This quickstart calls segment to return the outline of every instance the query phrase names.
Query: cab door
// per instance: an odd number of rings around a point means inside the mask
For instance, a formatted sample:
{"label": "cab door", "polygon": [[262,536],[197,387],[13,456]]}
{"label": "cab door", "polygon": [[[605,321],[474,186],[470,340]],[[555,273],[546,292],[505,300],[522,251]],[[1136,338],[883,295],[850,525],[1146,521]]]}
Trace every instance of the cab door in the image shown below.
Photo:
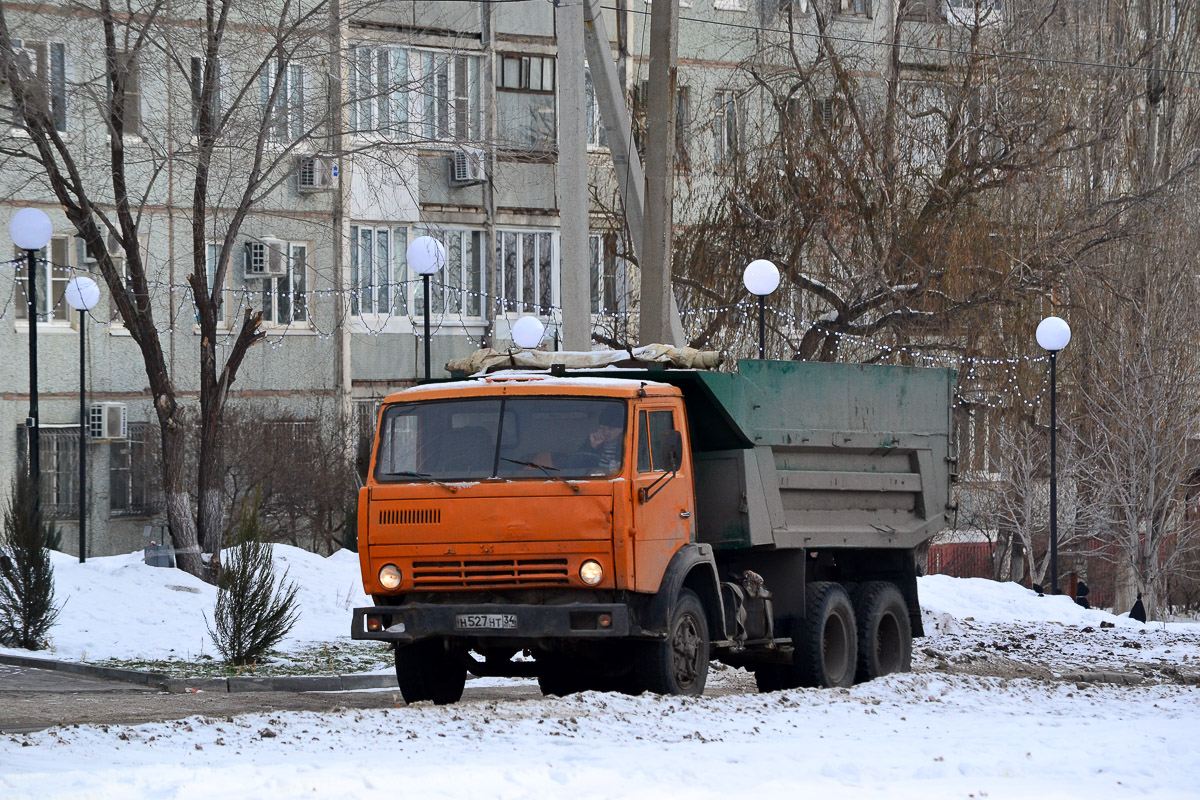
{"label": "cab door", "polygon": [[[691,539],[694,528],[694,504],[690,459],[681,407],[666,402],[639,404],[635,410],[633,499],[635,591],[657,592],[666,568],[675,552]],[[672,439],[677,444],[682,438],[678,469],[672,473]]]}

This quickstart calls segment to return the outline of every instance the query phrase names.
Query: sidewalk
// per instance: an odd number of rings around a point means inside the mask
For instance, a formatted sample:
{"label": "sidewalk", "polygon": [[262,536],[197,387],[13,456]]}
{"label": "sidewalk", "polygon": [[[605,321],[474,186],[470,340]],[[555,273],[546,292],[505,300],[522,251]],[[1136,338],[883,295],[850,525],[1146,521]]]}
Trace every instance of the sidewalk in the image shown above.
{"label": "sidewalk", "polygon": [[318,676],[241,676],[210,678],[172,678],[161,674],[34,657],[0,654],[0,664],[65,672],[84,676],[131,683],[171,693],[201,692],[330,692],[396,688],[396,677],[392,674],[358,674]]}

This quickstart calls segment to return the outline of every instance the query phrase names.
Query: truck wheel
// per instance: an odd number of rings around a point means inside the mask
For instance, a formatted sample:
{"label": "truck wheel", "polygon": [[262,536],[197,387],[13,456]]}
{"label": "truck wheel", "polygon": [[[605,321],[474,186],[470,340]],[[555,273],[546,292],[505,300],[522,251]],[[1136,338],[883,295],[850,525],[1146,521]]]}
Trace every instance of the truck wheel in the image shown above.
{"label": "truck wheel", "polygon": [[854,682],[857,654],[857,640],[854,609],[848,594],[840,584],[828,582],[815,582],[806,587],[806,613],[805,622],[799,636],[793,636],[793,669],[798,685],[810,687],[850,687]]}
{"label": "truck wheel", "polygon": [[437,705],[453,704],[461,698],[465,686],[466,665],[446,649],[441,639],[429,639],[405,646],[397,646],[395,659],[398,684],[405,702],[409,704],[430,699]]}
{"label": "truck wheel", "polygon": [[702,695],[705,686],[710,659],[709,648],[710,640],[706,614],[698,596],[688,589],[681,589],[670,617],[667,634],[664,640],[647,643],[638,655],[641,683],[647,691],[665,695]]}
{"label": "truck wheel", "polygon": [[876,581],[860,584],[853,596],[857,627],[858,652],[856,681],[862,682],[895,672],[907,672],[911,667],[912,637],[907,605],[897,586],[891,582]]}

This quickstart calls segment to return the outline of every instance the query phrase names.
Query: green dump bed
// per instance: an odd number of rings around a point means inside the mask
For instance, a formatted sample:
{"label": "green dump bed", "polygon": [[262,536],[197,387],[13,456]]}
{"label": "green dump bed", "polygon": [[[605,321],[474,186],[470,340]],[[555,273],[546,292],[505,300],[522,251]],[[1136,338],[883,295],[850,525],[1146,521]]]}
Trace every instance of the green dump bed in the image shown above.
{"label": "green dump bed", "polygon": [[697,537],[721,549],[757,547],[794,548],[913,548],[947,525],[950,482],[953,464],[951,408],[955,374],[952,370],[808,362],[741,360],[737,373],[665,371],[653,376],[682,388],[688,407],[696,465]]}

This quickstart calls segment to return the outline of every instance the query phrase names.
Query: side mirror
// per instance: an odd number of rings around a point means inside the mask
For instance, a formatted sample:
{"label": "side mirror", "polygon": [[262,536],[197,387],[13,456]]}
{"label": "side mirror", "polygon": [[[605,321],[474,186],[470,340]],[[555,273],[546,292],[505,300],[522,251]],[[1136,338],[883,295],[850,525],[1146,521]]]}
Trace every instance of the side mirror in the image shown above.
{"label": "side mirror", "polygon": [[683,441],[681,432],[677,430],[670,430],[662,432],[662,442],[667,461],[666,466],[667,471],[672,472],[676,472],[682,464],[683,452]]}
{"label": "side mirror", "polygon": [[357,440],[355,465],[361,485],[365,484],[367,479],[369,470],[373,443],[372,439],[364,435],[360,435]]}

